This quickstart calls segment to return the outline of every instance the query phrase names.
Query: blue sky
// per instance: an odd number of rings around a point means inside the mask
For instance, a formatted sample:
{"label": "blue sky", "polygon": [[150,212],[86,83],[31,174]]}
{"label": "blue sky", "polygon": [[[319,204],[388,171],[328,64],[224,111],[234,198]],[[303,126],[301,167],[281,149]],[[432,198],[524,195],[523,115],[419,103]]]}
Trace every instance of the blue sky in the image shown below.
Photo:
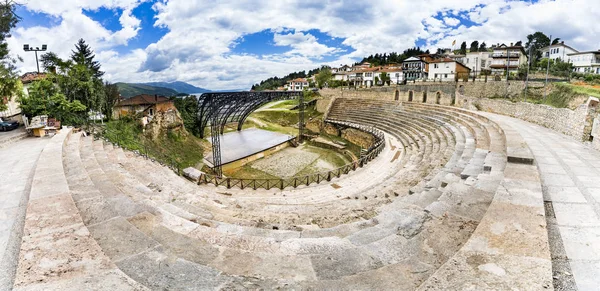
{"label": "blue sky", "polygon": [[66,58],[78,38],[84,38],[94,49],[109,81],[139,82],[180,80],[211,89],[248,88],[254,83],[271,76],[281,76],[294,71],[313,69],[324,64],[335,66],[353,63],[371,54],[403,50],[415,46],[433,50],[438,47],[450,47],[453,40],[469,43],[474,40],[490,44],[526,40],[526,35],[539,30],[559,37],[580,50],[598,49],[600,45],[600,27],[591,25],[600,17],[597,0],[566,0],[520,1],[498,0],[429,0],[425,1],[391,0],[369,2],[361,1],[339,1],[331,2],[316,0],[246,1],[224,0],[216,2],[187,0],[144,1],[140,0],[83,0],[77,1],[49,0],[39,1],[29,0],[16,11],[22,19],[9,42],[10,48],[25,59],[20,65],[22,73],[35,68],[35,60],[19,51],[25,42],[33,45],[48,44],[49,49]]}

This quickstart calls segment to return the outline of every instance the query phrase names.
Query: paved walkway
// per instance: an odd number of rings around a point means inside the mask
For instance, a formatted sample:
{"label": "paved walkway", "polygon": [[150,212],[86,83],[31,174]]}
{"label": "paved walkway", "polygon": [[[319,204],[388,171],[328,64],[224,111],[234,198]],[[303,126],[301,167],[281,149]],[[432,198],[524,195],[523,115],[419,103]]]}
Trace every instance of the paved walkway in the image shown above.
{"label": "paved walkway", "polygon": [[0,290],[8,290],[12,288],[12,282],[15,270],[18,263],[18,259],[24,220],[32,178],[39,155],[50,138],[27,138],[10,144],[4,148],[0,148],[0,267]]}
{"label": "paved walkway", "polygon": [[[600,290],[600,153],[583,145],[563,135],[536,125],[509,117],[494,115],[494,118],[500,118],[520,133],[527,143],[535,157],[542,179],[544,196],[547,206],[546,212],[548,217],[550,242],[553,260],[554,277],[562,282],[555,282],[557,289],[573,287],[570,281],[574,280],[578,290]],[[553,208],[548,207],[551,202]]]}

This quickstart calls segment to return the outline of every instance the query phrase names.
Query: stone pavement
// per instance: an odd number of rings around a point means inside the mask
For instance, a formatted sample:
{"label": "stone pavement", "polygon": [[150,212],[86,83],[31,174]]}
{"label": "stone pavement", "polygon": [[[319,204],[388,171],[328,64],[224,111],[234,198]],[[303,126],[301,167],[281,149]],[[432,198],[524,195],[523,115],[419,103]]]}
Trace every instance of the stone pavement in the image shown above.
{"label": "stone pavement", "polygon": [[[32,176],[40,154],[44,147],[50,139],[48,138],[28,138],[13,142],[3,148],[0,148],[0,223],[0,290],[7,290],[11,288],[15,270],[18,263],[18,258],[25,215],[31,183]],[[19,135],[16,130],[11,136]]]}
{"label": "stone pavement", "polygon": [[508,124],[522,135],[534,155],[541,176],[547,215],[551,249],[553,260],[553,275],[555,279],[555,288],[560,289],[571,289],[575,283],[578,290],[599,290],[600,286],[600,153],[563,135],[539,126],[509,117],[493,115],[494,119],[498,119]]}

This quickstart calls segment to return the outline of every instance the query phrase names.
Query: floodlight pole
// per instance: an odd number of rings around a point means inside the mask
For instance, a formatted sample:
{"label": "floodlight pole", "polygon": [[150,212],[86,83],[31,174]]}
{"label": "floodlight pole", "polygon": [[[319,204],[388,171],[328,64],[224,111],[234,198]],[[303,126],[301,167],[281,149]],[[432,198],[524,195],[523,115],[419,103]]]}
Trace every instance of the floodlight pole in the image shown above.
{"label": "floodlight pole", "polygon": [[302,134],[303,136],[304,122],[304,91],[301,91],[298,97],[299,106],[298,104],[299,113],[298,116],[299,121],[298,126],[298,143],[301,143],[303,139]]}
{"label": "floodlight pole", "polygon": [[525,85],[526,85],[524,97],[523,103],[527,101],[526,97],[527,99],[528,86],[528,82],[529,72],[531,64],[531,52],[532,50],[530,45],[529,52],[528,66],[527,69],[526,81]]}
{"label": "floodlight pole", "polygon": [[46,51],[47,49],[47,45],[43,44],[41,49],[37,47],[31,47],[27,44],[26,43],[23,47],[24,51],[28,52],[32,51],[35,53],[37,70],[38,74],[40,73],[38,57],[37,51]]}

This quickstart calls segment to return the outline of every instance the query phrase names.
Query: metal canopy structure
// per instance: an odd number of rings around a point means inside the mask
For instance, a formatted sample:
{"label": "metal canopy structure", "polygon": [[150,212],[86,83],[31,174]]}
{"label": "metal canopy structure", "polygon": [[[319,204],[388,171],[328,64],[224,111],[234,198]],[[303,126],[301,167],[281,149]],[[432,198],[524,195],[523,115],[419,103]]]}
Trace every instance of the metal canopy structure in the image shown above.
{"label": "metal canopy structure", "polygon": [[[222,177],[221,160],[220,137],[223,133],[226,123],[238,122],[238,131],[242,129],[243,124],[247,117],[254,111],[267,103],[278,100],[285,100],[298,99],[299,103],[299,133],[298,137],[300,142],[302,135],[304,119],[304,111],[303,92],[292,92],[266,91],[256,92],[251,91],[247,92],[232,92],[204,93],[198,99],[198,108],[197,123],[202,130],[209,125],[211,129],[211,134],[213,158],[213,169],[218,177]],[[204,129],[199,132],[204,139]]]}

